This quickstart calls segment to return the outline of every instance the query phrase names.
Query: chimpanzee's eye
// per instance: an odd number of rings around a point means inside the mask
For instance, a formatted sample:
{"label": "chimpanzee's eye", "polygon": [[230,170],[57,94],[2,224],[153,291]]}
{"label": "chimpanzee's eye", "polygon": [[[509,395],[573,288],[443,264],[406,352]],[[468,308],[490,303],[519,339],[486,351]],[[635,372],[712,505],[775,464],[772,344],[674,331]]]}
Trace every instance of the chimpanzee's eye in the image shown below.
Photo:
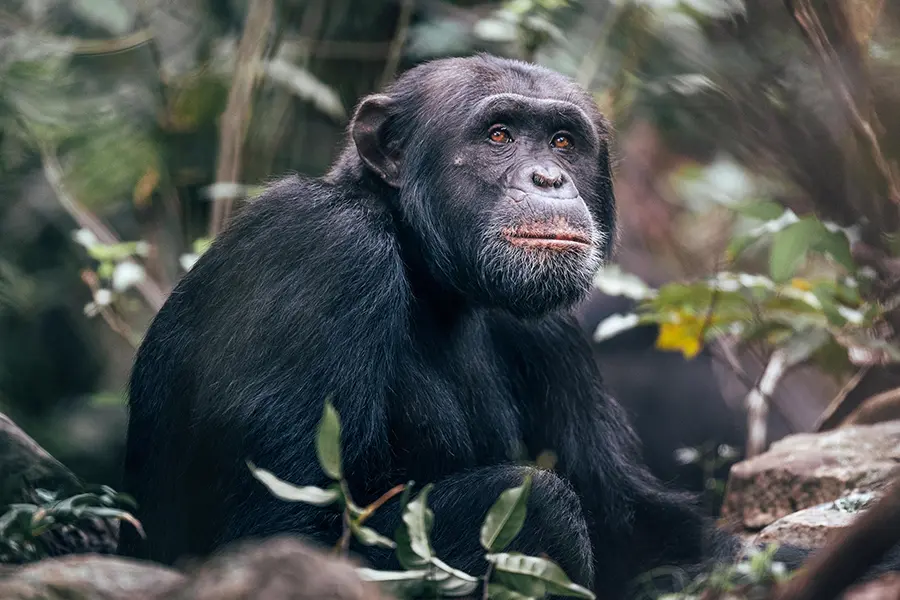
{"label": "chimpanzee's eye", "polygon": [[571,138],[567,134],[563,133],[556,133],[551,142],[551,147],[559,149],[567,149],[571,148],[573,144]]}
{"label": "chimpanzee's eye", "polygon": [[513,139],[508,129],[501,125],[493,125],[489,131],[489,137],[492,142],[500,144],[511,143]]}

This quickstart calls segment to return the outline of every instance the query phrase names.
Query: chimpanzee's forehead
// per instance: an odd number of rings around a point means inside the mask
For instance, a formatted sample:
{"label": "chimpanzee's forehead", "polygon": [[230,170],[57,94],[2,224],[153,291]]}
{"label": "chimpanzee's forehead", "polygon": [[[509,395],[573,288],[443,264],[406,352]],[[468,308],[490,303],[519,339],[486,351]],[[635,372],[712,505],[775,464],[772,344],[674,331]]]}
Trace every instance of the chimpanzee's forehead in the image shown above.
{"label": "chimpanzee's forehead", "polygon": [[605,138],[607,131],[605,121],[591,96],[572,80],[551,70],[524,62],[485,55],[477,55],[472,57],[441,59],[415,67],[402,76],[395,91],[401,97],[418,98],[419,110],[428,116],[427,123],[445,122],[449,118],[458,123],[461,118],[475,121],[495,115],[519,113],[537,118],[550,115],[581,125],[597,139]]}
{"label": "chimpanzee's forehead", "polygon": [[540,99],[567,101],[579,104],[593,104],[585,92],[571,80],[551,70],[513,60],[477,56],[463,59],[451,59],[436,66],[430,77],[430,88],[445,96],[448,90],[464,91],[470,98],[477,96],[483,97],[500,94],[513,94]]}

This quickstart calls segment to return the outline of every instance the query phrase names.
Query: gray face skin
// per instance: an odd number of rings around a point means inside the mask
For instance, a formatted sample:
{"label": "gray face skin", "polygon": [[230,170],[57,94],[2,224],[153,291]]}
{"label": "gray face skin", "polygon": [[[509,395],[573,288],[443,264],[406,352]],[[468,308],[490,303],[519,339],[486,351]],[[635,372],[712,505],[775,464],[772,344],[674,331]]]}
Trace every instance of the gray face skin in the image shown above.
{"label": "gray face skin", "polygon": [[[607,123],[587,94],[567,78],[546,70],[498,68],[462,59],[431,70],[413,97],[400,97],[391,90],[362,103],[356,118],[355,141],[363,163],[398,192],[398,207],[427,254],[435,279],[475,304],[508,310],[521,316],[538,315],[573,305],[587,292],[593,274],[608,255],[615,225],[615,206],[609,171]],[[403,131],[401,123],[417,123],[415,131]]]}

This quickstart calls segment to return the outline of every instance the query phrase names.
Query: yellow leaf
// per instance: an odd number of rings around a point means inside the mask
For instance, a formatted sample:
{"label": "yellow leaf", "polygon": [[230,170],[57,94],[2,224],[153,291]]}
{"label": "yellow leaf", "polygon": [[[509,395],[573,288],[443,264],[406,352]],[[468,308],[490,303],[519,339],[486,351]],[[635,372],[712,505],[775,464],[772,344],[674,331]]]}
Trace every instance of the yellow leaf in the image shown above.
{"label": "yellow leaf", "polygon": [[143,207],[147,202],[149,198],[158,185],[159,179],[159,172],[155,167],[150,166],[141,177],[135,186],[133,193],[133,202],[138,207]]}
{"label": "yellow leaf", "polygon": [[791,287],[798,289],[802,291],[810,291],[813,287],[812,283],[807,280],[799,278],[793,278],[791,281]]}
{"label": "yellow leaf", "polygon": [[688,359],[695,357],[701,349],[701,342],[700,338],[703,322],[692,317],[675,323],[662,323],[656,343],[656,348],[661,350],[680,351]]}

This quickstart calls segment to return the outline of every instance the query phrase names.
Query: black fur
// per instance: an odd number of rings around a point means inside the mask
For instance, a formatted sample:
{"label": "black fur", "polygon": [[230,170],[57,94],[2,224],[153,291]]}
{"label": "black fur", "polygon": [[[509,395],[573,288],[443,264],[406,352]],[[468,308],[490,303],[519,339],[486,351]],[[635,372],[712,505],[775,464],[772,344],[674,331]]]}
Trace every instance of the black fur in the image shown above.
{"label": "black fur", "polygon": [[[719,513],[720,497],[709,493],[704,466],[700,464],[683,465],[676,458],[677,449],[685,447],[702,447],[714,451],[722,443],[738,449],[737,460],[743,456],[742,447],[746,440],[746,417],[740,407],[729,404],[722,391],[720,381],[715,373],[713,354],[705,349],[689,360],[676,352],[658,350],[655,346],[659,331],[657,325],[642,325],[605,340],[591,342],[607,389],[624,408],[640,442],[643,461],[653,475],[671,487],[704,494],[707,510],[714,515]],[[627,314],[635,310],[636,302],[621,296],[607,296],[594,289],[576,311],[584,333],[592,337],[602,319],[614,314]],[[777,412],[771,411],[768,430],[771,439],[780,439],[790,430]],[[733,460],[729,460],[709,474],[720,480],[727,478]]]}
{"label": "black fur", "polygon": [[[314,438],[324,399],[330,395],[342,418],[345,471],[357,502],[368,503],[399,482],[436,483],[429,500],[435,511],[434,545],[445,561],[475,573],[484,568],[476,536],[485,512],[501,491],[518,483],[528,469],[515,463],[549,449],[558,457],[554,472],[537,471],[529,519],[513,545],[519,550],[550,555],[579,583],[596,586],[605,598],[618,598],[629,579],[656,565],[696,567],[710,557],[732,557],[738,544],[712,527],[688,498],[668,491],[639,464],[635,437],[621,409],[603,390],[589,344],[569,310],[587,291],[592,272],[609,253],[615,213],[607,152],[607,125],[588,95],[563,76],[524,63],[481,56],[432,62],[409,71],[384,93],[362,101],[351,127],[351,140],[332,171],[321,180],[289,176],[251,204],[182,280],[152,324],[138,354],[131,379],[126,488],[136,496],[149,540],[142,542],[124,527],[121,552],[168,563],[189,555],[202,555],[234,539],[292,530],[331,545],[341,526],[335,510],[281,502],[249,475],[247,459],[295,484],[327,485],[314,453]],[[543,224],[586,235],[591,245],[527,245],[514,234]],[[372,518],[374,528],[391,535],[398,519],[395,501]],[[487,139],[495,120],[507,124],[514,143],[500,145]],[[549,141],[559,128],[571,132],[571,149],[550,148]],[[390,553],[366,552],[376,567],[393,567]]]}

